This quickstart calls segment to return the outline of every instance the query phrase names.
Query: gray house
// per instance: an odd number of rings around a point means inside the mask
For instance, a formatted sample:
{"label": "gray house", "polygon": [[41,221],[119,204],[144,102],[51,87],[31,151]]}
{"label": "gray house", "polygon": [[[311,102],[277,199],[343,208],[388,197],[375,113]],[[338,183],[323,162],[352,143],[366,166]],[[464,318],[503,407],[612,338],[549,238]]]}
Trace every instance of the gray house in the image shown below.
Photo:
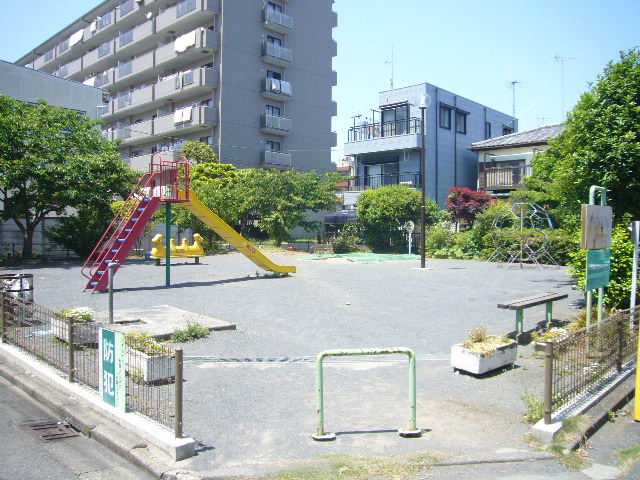
{"label": "gray house", "polygon": [[477,155],[467,149],[473,143],[517,130],[517,119],[430,84],[423,84],[381,92],[379,96],[379,107],[366,118],[356,116],[343,150],[345,154],[353,158],[355,176],[344,195],[345,207],[353,207],[359,192],[368,189],[397,184],[420,189],[422,172],[421,163],[422,135],[421,111],[419,105],[421,95],[427,94],[431,99],[431,105],[425,112],[426,194],[442,205],[447,195],[447,190],[454,186],[476,188],[478,164]]}

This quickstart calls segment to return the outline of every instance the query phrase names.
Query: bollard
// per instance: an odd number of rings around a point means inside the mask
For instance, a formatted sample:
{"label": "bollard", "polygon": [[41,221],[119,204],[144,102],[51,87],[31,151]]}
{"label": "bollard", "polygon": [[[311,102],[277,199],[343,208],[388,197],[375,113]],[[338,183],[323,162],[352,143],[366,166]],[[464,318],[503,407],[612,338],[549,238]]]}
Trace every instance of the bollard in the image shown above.
{"label": "bollard", "polygon": [[67,332],[68,338],[68,382],[75,382],[74,367],[75,369],[74,360],[74,343],[73,339],[74,327],[74,316],[68,316]]}
{"label": "bollard", "polygon": [[414,352],[408,348],[401,347],[397,348],[369,349],[339,350],[331,350],[320,352],[317,357],[316,362],[316,382],[317,404],[317,429],[316,434],[312,435],[313,439],[319,441],[335,440],[336,436],[334,433],[326,433],[324,429],[324,415],[323,362],[324,358],[332,356],[358,356],[375,355],[406,354],[409,358],[409,400],[410,408],[409,429],[398,429],[399,434],[404,437],[417,437],[422,434],[422,430],[416,427],[416,365]]}

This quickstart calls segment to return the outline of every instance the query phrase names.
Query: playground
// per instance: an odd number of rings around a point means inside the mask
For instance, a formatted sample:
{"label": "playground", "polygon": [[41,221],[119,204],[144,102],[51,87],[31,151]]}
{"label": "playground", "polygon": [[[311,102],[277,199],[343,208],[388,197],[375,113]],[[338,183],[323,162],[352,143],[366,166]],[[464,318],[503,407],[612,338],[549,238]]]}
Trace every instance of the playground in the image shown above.
{"label": "playground", "polygon": [[[569,318],[574,310],[572,306],[581,296],[562,267],[511,267],[493,263],[447,260],[428,260],[426,269],[419,269],[419,260],[361,263],[335,259],[307,260],[305,253],[267,252],[275,263],[295,266],[297,274],[285,276],[264,273],[240,253],[204,256],[198,266],[185,259],[172,260],[172,286],[165,286],[164,267],[156,267],[154,261],[135,260],[124,263],[114,281],[114,307],[116,320],[120,309],[155,310],[160,305],[170,305],[170,324],[180,329],[187,321],[186,311],[236,325],[236,330],[213,331],[207,338],[185,344],[185,432],[200,442],[197,456],[180,463],[180,467],[211,475],[250,474],[281,467],[284,463],[335,454],[371,456],[439,452],[446,456],[509,451],[532,452],[523,438],[529,427],[520,417],[527,411],[520,397],[526,393],[540,395],[543,382],[543,360],[535,356],[532,347],[520,345],[515,368],[479,377],[454,373],[449,364],[450,347],[466,338],[469,330],[482,322],[493,335],[514,330],[513,312],[496,308],[502,300],[548,290],[569,294],[569,298],[556,303],[555,318]],[[407,346],[417,354],[417,426],[425,431],[420,438],[400,438],[397,429],[406,427],[409,419],[407,360],[403,355],[392,356],[327,359],[325,366],[325,429],[338,434],[334,442],[316,442],[315,355],[326,349],[394,348]],[[37,266],[29,272],[34,274],[34,301],[55,309],[86,305],[104,314],[108,308],[108,295],[83,292],[84,283],[76,265]],[[528,309],[525,330],[545,319],[545,307]]]}

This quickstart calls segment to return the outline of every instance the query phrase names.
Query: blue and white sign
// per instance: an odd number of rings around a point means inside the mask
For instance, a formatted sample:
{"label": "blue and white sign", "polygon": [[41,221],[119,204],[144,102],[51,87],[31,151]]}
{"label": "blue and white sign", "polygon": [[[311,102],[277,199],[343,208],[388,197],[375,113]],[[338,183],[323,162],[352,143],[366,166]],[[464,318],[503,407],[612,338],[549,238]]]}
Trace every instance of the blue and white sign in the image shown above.
{"label": "blue and white sign", "polygon": [[611,251],[608,249],[602,249],[600,250],[589,250],[587,253],[586,291],[596,290],[597,289],[606,287],[610,281],[610,265]]}
{"label": "blue and white sign", "polygon": [[125,341],[124,334],[101,328],[99,338],[99,351],[100,367],[99,371],[100,381],[100,394],[102,398],[106,403],[124,411],[126,410],[125,391],[126,386],[125,379]]}

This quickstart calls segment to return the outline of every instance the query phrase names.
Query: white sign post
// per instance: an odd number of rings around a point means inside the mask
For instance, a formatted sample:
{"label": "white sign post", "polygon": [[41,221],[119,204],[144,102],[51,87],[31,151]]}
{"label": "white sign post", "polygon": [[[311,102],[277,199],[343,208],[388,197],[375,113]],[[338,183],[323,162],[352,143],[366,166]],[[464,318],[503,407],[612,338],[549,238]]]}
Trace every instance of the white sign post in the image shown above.
{"label": "white sign post", "polygon": [[415,226],[414,222],[413,222],[409,220],[404,225],[405,230],[408,232],[408,246],[409,250],[408,253],[411,254],[412,246],[412,233],[414,230]]}

